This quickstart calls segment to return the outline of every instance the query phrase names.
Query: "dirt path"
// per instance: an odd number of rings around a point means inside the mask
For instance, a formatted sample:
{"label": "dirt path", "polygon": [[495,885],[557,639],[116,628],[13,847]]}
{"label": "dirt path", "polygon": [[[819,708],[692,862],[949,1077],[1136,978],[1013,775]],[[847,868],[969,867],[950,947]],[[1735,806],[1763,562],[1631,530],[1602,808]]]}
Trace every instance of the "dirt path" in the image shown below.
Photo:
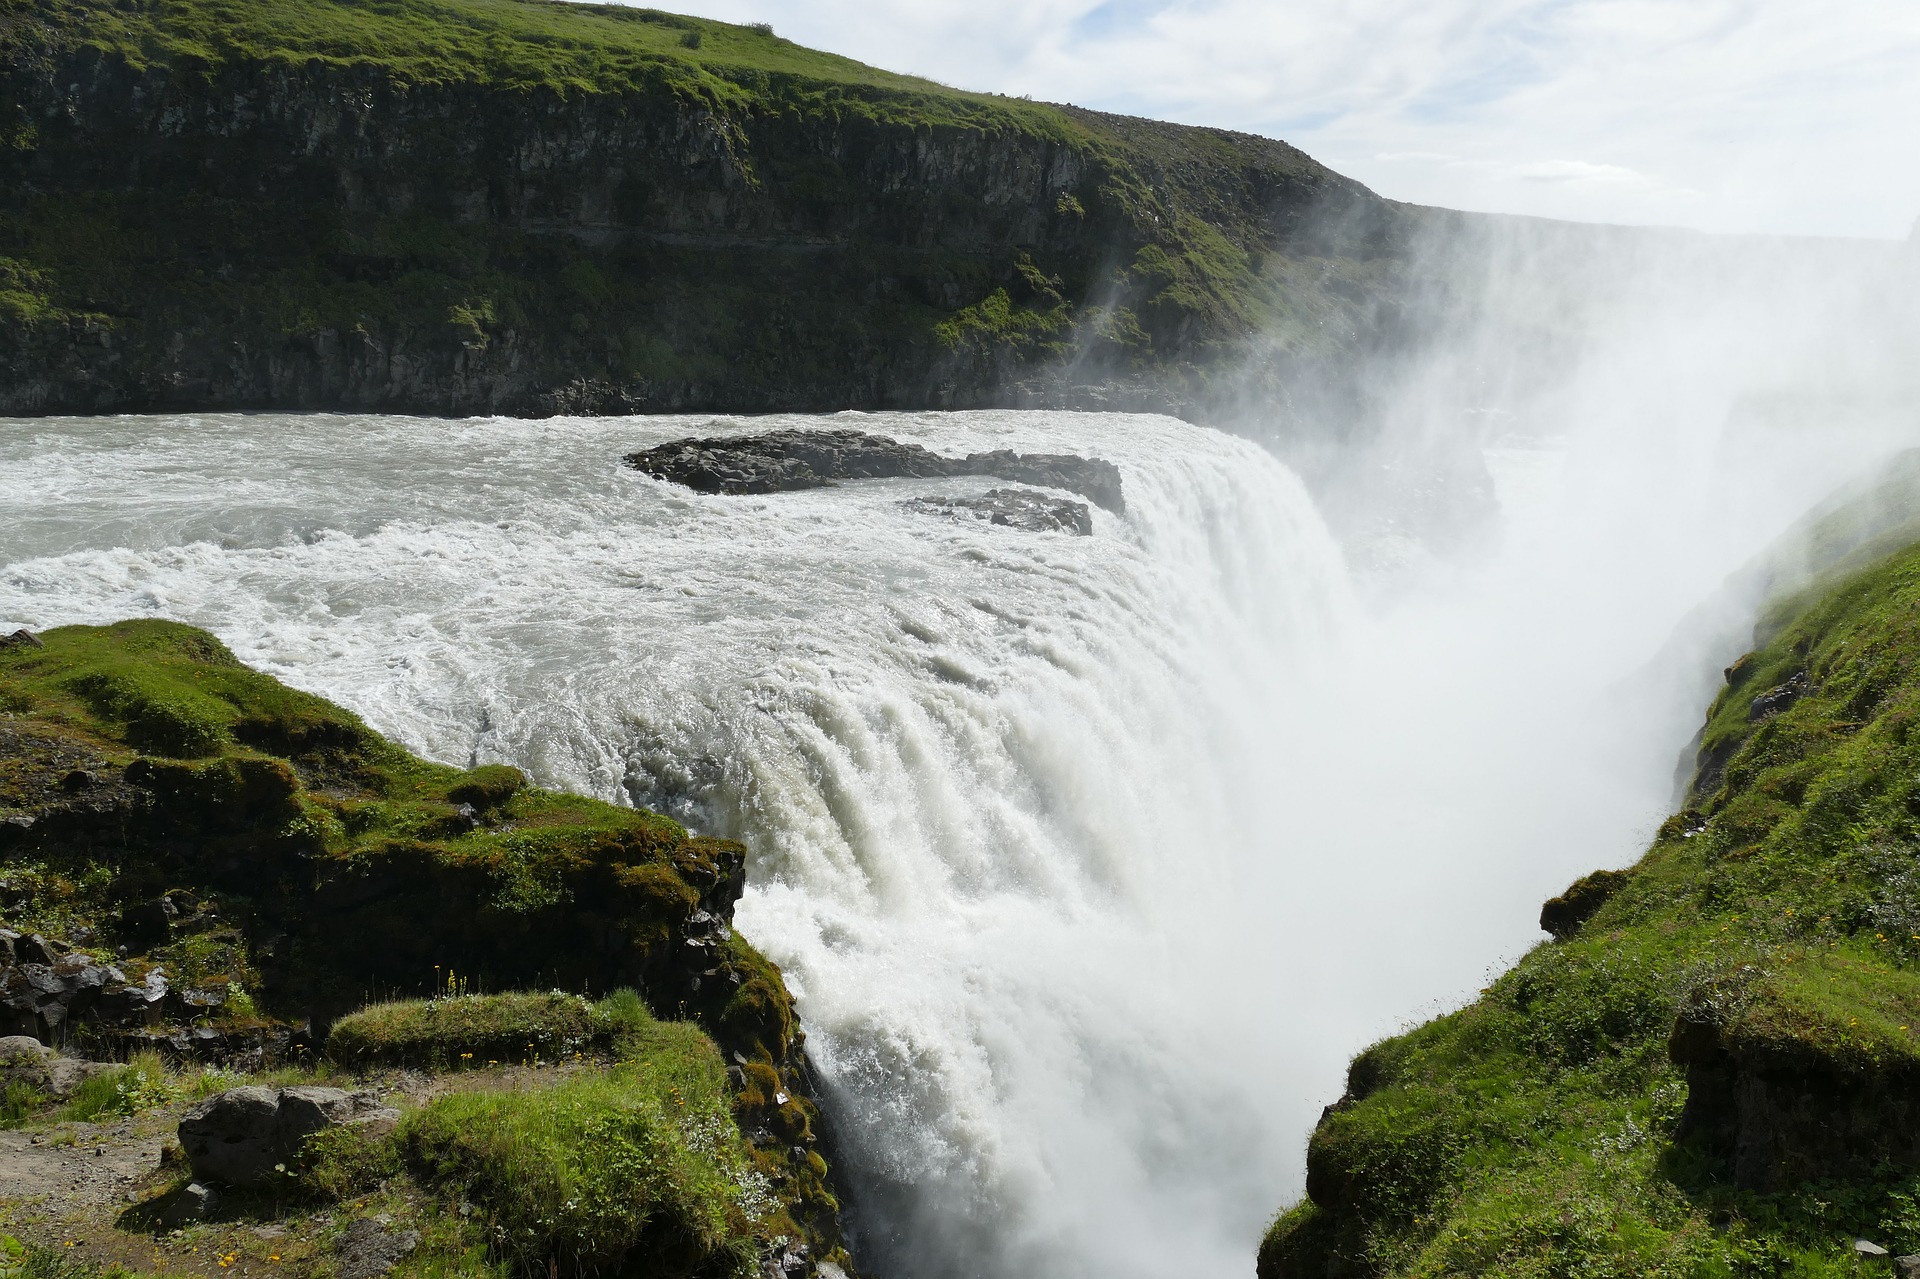
{"label": "dirt path", "polygon": [[53,1199],[72,1208],[95,1208],[125,1199],[136,1183],[156,1172],[168,1127],[124,1122],[110,1125],[72,1124],[54,1130],[0,1131],[0,1200],[24,1206],[34,1200]]}

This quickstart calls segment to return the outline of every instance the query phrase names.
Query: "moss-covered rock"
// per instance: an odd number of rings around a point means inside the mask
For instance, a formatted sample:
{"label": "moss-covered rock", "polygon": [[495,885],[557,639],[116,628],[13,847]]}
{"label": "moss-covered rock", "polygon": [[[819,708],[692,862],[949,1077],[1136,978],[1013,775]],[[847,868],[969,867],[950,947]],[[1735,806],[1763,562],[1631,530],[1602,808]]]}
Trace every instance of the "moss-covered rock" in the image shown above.
{"label": "moss-covered rock", "polygon": [[[0,987],[0,1002],[32,1032],[101,1056],[151,1049],[258,1064],[323,1049],[328,1028],[375,993],[430,996],[361,1012],[342,1021],[337,1055],[356,1066],[387,1061],[458,1065],[460,1052],[607,1050],[649,1015],[630,995],[591,1006],[578,994],[478,996],[478,992],[554,990],[603,995],[631,986],[659,1016],[695,1022],[737,1063],[731,1104],[757,1143],[744,1155],[775,1190],[777,1216],[824,1257],[835,1247],[837,1205],[815,1150],[818,1114],[807,1094],[802,1035],[779,971],[728,926],[744,882],[744,848],[732,841],[695,837],[663,816],[531,787],[516,769],[496,765],[465,771],[425,762],[392,745],[349,712],[243,666],[210,634],[174,623],[145,619],[103,627],[63,627],[0,650]],[[76,993],[52,1020],[13,1002],[31,962],[56,975],[73,969]]]}
{"label": "moss-covered rock", "polygon": [[1277,1218],[1260,1253],[1260,1275],[1854,1275],[1856,1236],[1906,1254],[1920,1246],[1920,866],[1920,562],[1917,545],[1798,590],[1768,610],[1754,652],[1731,667],[1704,731],[1690,799],[1631,872],[1590,875],[1549,905],[1541,920],[1557,939],[1531,952],[1468,1007],[1367,1050],[1309,1143],[1307,1202]]}

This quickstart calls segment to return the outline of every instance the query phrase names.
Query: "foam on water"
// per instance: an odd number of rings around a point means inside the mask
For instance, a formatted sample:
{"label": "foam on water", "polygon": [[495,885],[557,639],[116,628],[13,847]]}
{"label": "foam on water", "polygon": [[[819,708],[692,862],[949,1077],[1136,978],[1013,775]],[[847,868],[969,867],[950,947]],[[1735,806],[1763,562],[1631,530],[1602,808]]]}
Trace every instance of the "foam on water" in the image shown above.
{"label": "foam on water", "polygon": [[451,763],[515,761],[544,783],[666,809],[698,828],[745,838],[753,856],[738,923],[790,976],[862,1209],[863,1242],[891,1274],[1246,1274],[1262,1222],[1298,1183],[1299,1140],[1368,1016],[1288,993],[1329,979],[1305,918],[1334,875],[1275,818],[1286,777],[1315,777],[1317,743],[1292,728],[1325,715],[1315,680],[1354,625],[1342,560],[1293,475],[1253,445],[1166,419],[1101,415],[976,413],[833,418],[953,453],[995,448],[1102,455],[1124,472],[1128,515],[1096,512],[1094,537],[1026,533],[907,511],[904,498],[992,488],[992,480],[879,481],[759,498],[700,497],[620,467],[621,453],[685,434],[746,431],[803,421],[682,419],[439,422],[387,417],[267,416],[0,423],[0,620],[39,627],[157,614],[212,628],[245,660],[351,707],[410,747]]}

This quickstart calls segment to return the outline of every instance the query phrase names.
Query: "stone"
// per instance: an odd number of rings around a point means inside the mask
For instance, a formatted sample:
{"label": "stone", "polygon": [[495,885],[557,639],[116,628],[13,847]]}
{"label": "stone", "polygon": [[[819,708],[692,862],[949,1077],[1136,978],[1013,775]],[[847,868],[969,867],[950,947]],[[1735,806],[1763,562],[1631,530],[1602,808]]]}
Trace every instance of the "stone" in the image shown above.
{"label": "stone", "polygon": [[46,1068],[46,1089],[55,1099],[64,1100],[73,1096],[87,1080],[110,1073],[120,1068],[116,1063],[90,1061],[72,1058],[56,1057],[49,1061]]}
{"label": "stone", "polygon": [[52,1050],[35,1038],[22,1035],[0,1036],[0,1069],[10,1069],[29,1065],[35,1068],[42,1068],[53,1055]]}
{"label": "stone", "polygon": [[340,1260],[336,1271],[338,1279],[375,1279],[388,1273],[417,1246],[420,1236],[418,1230],[392,1230],[391,1219],[382,1214],[380,1218],[361,1218],[350,1223],[333,1245]]}
{"label": "stone", "polygon": [[1119,468],[1104,460],[1067,455],[1024,455],[1002,450],[953,458],[934,453],[921,446],[852,430],[806,430],[790,429],[749,436],[682,439],[626,456],[626,464],[655,477],[705,493],[740,495],[765,494],[825,487],[839,480],[883,478],[941,478],[964,475],[985,476],[1074,492],[1119,515],[1125,511]]}
{"label": "stone", "polygon": [[1863,1238],[1858,1238],[1853,1241],[1853,1250],[1858,1254],[1866,1256],[1889,1256],[1887,1249],[1877,1244]]}
{"label": "stone", "polygon": [[162,1229],[175,1229],[206,1219],[218,1208],[219,1193],[211,1187],[198,1182],[192,1182],[160,1198],[153,1206],[153,1220]]}
{"label": "stone", "polygon": [[1032,532],[1060,532],[1082,536],[1092,535],[1093,527],[1090,511],[1084,503],[1025,490],[995,489],[976,497],[931,496],[911,499],[900,504],[910,511],[962,520],[975,521]]}
{"label": "stone", "polygon": [[1892,1261],[1897,1274],[1903,1279],[1920,1279],[1920,1254],[1897,1256]]}
{"label": "stone", "polygon": [[12,649],[35,649],[44,648],[44,643],[34,634],[24,627],[4,636],[0,636],[0,651]]}
{"label": "stone", "polygon": [[297,1162],[306,1136],[321,1129],[344,1124],[390,1124],[398,1121],[398,1111],[380,1106],[372,1093],[311,1086],[278,1089],[259,1086],[241,1086],[209,1099],[186,1113],[178,1127],[180,1143],[198,1179],[235,1187],[257,1187],[271,1184]]}
{"label": "stone", "polygon": [[1808,691],[1810,685],[1807,673],[1803,671],[1796,674],[1784,683],[1764,692],[1752,700],[1749,707],[1749,721],[1756,721],[1770,715],[1786,710]]}

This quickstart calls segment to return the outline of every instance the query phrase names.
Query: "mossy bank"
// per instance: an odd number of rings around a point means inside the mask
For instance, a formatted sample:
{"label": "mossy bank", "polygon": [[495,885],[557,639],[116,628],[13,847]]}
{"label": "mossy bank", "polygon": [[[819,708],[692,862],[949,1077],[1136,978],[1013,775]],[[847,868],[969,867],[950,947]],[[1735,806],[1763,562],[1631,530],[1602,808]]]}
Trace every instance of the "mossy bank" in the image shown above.
{"label": "mossy bank", "polygon": [[769,31],[626,7],[511,0],[0,0],[0,413],[327,407],[442,412],[748,411],[1046,403],[1176,406],[1213,399],[1257,334],[1273,377],[1342,361],[1393,324],[1376,286],[1405,235],[1398,210],[1281,142],[958,91],[798,47]]}
{"label": "mossy bank", "polygon": [[[784,1239],[813,1261],[838,1256],[837,1202],[828,1182],[799,1026],[779,972],[729,927],[745,870],[741,845],[691,835],[668,818],[531,787],[512,767],[447,768],[407,755],[343,710],[243,666],[207,633],[158,620],[0,638],[0,1033],[24,1034],[83,1056],[272,1072],[329,1060],[336,1070],[470,1071],[602,1062],[550,1103],[560,1115],[634,1114],[632,1137],[645,1147],[667,1081],[721,1123],[701,1150],[764,1190],[747,1226],[719,1225],[727,1256]],[[461,1116],[472,1149],[419,1137],[409,1154],[422,1181],[496,1178],[488,1203],[512,1215],[487,1151],[514,1148],[523,1105]],[[608,1250],[576,1241],[549,1251],[606,1273]],[[562,1149],[547,1170],[555,1186],[592,1176]],[[651,1052],[679,1062],[663,1075],[634,1064]],[[633,1156],[666,1167],[678,1158],[670,1145]],[[711,1224],[711,1194],[686,1210]],[[380,1006],[395,995],[428,999]]]}
{"label": "mossy bank", "polygon": [[1920,544],[1887,554],[1867,543],[1843,570],[1773,605],[1757,631],[1758,649],[1731,666],[1704,730],[1691,795],[1635,867],[1588,877],[1546,906],[1541,923],[1554,934],[1466,1008],[1369,1049],[1352,1063],[1345,1096],[1328,1111],[1309,1142],[1306,1201],[1277,1219],[1259,1255],[1262,1278],[1344,1275],[1844,1275],[1893,1272],[1891,1256],[1920,1253],[1920,730]]}

